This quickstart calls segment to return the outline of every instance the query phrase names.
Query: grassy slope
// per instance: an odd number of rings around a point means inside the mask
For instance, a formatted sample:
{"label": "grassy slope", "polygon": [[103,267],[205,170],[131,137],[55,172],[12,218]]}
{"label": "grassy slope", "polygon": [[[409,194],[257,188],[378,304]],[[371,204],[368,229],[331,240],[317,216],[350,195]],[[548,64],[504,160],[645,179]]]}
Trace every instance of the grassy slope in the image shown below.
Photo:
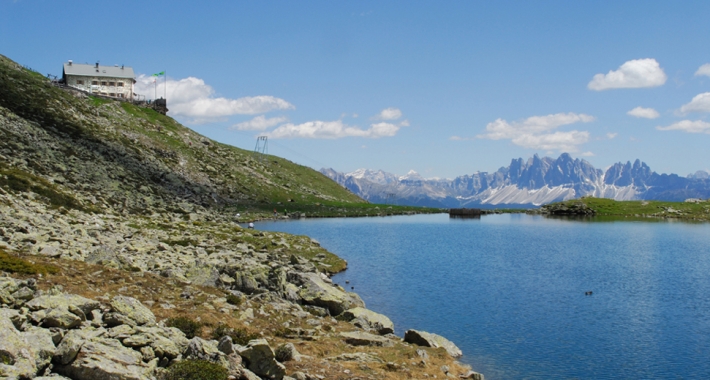
{"label": "grassy slope", "polygon": [[[136,204],[125,194],[143,186],[149,187],[152,197],[147,203],[158,203],[163,207],[179,201],[195,203],[207,207],[238,207],[242,210],[302,212],[308,215],[335,216],[371,215],[423,210],[419,208],[394,206],[387,210],[379,210],[316,171],[275,156],[257,157],[251,152],[212,141],[177,123],[174,119],[135,105],[82,96],[78,97],[50,85],[47,78],[27,70],[0,54],[0,108],[0,116],[18,118],[27,123],[33,137],[52,141],[49,149],[35,151],[22,147],[35,165],[28,168],[14,165],[13,170],[30,172],[24,177],[51,177],[57,173],[57,168],[71,167],[74,176],[66,181],[71,193],[81,193],[85,186],[71,186],[93,179],[91,194],[114,186],[112,193],[103,197],[97,206],[122,204],[132,212],[149,212],[150,208],[140,203]],[[1,136],[6,144],[27,137],[16,134]],[[69,161],[72,157],[81,162],[90,162],[93,167],[84,169]],[[53,166],[43,163],[41,157],[53,154]],[[61,194],[62,189],[52,189]]]}
{"label": "grassy slope", "polygon": [[611,199],[586,197],[580,200],[579,199],[562,202],[559,202],[563,204],[571,204],[582,201],[592,209],[596,211],[596,216],[637,217],[649,217],[672,218],[695,220],[702,220],[706,221],[710,220],[710,202],[696,203],[675,202],[663,201],[616,201]]}

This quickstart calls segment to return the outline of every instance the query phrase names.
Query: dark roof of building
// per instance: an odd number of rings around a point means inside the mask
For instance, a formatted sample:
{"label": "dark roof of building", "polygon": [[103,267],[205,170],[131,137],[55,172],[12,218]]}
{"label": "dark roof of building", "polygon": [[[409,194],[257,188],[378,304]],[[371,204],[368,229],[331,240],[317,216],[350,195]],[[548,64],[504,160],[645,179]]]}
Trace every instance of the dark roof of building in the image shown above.
{"label": "dark roof of building", "polygon": [[134,79],[135,76],[132,68],[127,66],[107,66],[83,64],[70,63],[64,63],[64,74],[69,75],[101,77],[124,78]]}

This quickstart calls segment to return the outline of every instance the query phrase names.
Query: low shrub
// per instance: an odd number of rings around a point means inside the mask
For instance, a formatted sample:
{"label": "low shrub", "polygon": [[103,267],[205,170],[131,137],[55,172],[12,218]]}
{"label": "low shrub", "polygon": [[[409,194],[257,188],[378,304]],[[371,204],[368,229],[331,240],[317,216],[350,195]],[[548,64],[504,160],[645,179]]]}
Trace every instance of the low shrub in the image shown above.
{"label": "low shrub", "polygon": [[203,360],[183,360],[174,364],[168,368],[165,374],[162,378],[164,380],[225,380],[228,376],[228,371],[223,367],[217,364]]}
{"label": "low shrub", "polygon": [[200,334],[203,324],[195,321],[187,317],[176,317],[170,318],[166,321],[166,326],[170,327],[174,327],[180,330],[185,334],[188,339],[191,339]]}
{"label": "low shrub", "polygon": [[221,339],[224,336],[230,336],[235,344],[238,344],[243,346],[247,345],[250,340],[256,339],[260,338],[258,334],[251,332],[243,328],[232,328],[224,324],[220,324],[213,330],[213,338],[217,340]]}
{"label": "low shrub", "polygon": [[226,299],[228,303],[236,306],[240,305],[242,301],[241,297],[237,296],[233,294],[228,294],[226,297]]}

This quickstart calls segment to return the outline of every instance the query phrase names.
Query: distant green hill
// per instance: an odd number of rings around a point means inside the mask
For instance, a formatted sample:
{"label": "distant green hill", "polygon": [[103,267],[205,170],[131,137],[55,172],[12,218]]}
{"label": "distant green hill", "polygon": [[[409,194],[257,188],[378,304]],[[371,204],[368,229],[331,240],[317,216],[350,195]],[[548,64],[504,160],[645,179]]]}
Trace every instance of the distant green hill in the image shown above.
{"label": "distant green hill", "polygon": [[259,161],[252,152],[215,142],[150,109],[127,103],[74,94],[52,86],[49,80],[0,55],[0,162],[1,184],[19,189],[24,188],[45,196],[46,200],[58,207],[110,210],[133,213],[148,213],[200,205],[208,208],[241,207],[269,210],[275,207],[297,210],[312,210],[316,206],[327,211],[337,207],[373,208],[363,200],[316,171],[270,154]]}

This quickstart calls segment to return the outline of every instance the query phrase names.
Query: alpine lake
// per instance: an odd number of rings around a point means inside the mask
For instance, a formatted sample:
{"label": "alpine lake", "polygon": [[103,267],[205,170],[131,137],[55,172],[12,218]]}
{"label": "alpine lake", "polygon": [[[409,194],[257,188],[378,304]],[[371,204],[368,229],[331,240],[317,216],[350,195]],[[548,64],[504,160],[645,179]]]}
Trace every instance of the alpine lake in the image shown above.
{"label": "alpine lake", "polygon": [[400,337],[409,328],[441,334],[458,345],[465,354],[460,360],[491,379],[710,379],[710,224],[648,219],[637,221],[622,219],[556,219],[537,215],[515,214],[486,215],[475,219],[454,219],[445,214],[424,215],[362,218],[305,219],[294,221],[267,221],[255,223],[257,229],[304,235],[317,239],[324,247],[348,261],[348,270],[333,277],[334,282],[360,295],[369,309],[390,316]]}

